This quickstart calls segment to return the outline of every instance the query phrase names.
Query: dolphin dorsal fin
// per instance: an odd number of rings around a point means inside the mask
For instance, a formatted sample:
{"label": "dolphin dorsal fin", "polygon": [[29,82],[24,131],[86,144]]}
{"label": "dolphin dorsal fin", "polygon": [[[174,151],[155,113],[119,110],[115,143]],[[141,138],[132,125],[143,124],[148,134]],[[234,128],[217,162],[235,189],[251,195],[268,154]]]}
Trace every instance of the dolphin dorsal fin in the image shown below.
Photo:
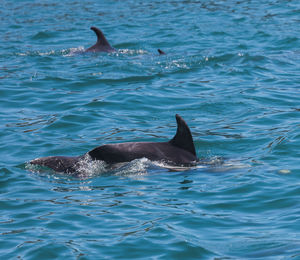
{"label": "dolphin dorsal fin", "polygon": [[107,40],[104,35],[102,31],[96,27],[91,27],[90,29],[94,31],[97,36],[97,41],[96,45],[106,46],[110,46],[109,42]]}
{"label": "dolphin dorsal fin", "polygon": [[175,136],[168,142],[171,143],[173,145],[185,150],[189,151],[191,153],[196,156],[196,154],[193,140],[190,129],[189,128],[185,121],[177,114],[176,115],[177,127],[177,131]]}
{"label": "dolphin dorsal fin", "polygon": [[157,51],[158,51],[160,55],[165,55],[166,53],[160,49],[157,49]]}

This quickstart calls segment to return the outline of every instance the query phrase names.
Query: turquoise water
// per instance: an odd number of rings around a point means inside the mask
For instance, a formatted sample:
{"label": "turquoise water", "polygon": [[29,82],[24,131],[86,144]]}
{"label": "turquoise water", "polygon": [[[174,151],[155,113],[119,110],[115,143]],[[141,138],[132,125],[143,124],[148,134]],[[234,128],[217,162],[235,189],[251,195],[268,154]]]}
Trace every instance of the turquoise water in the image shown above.
{"label": "turquoise water", "polygon": [[[300,1],[124,1],[48,1],[1,1],[0,26],[0,128],[0,172],[1,176],[0,253],[3,259],[266,259],[300,259],[300,168],[299,164],[300,148]],[[167,141],[176,131],[175,113],[181,114],[191,128],[198,156],[207,162],[189,169],[173,171],[143,159],[134,161],[111,172],[102,172],[91,166],[83,179],[31,169],[26,162],[37,157],[53,155],[80,155],[101,144],[131,141]],[[118,49],[117,53],[81,54],[97,40],[90,26],[96,26],[102,29],[111,45]],[[159,56],[156,48],[164,50],[168,55]]]}

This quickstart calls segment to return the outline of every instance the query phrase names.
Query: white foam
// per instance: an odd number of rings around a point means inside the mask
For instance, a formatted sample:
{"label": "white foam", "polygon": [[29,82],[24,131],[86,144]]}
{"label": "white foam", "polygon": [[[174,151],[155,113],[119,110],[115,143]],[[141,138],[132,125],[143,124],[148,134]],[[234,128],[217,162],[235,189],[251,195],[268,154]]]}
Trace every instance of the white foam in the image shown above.
{"label": "white foam", "polygon": [[73,56],[77,54],[83,53],[85,50],[86,49],[82,46],[80,46],[76,48],[71,48],[67,51],[62,52],[65,53],[65,52],[67,53],[63,55],[64,57]]}
{"label": "white foam", "polygon": [[108,165],[104,161],[94,160],[87,154],[76,164],[76,172],[77,172],[76,176],[80,178],[88,178],[107,172],[107,169]]}
{"label": "white foam", "polygon": [[249,164],[242,163],[240,160],[236,159],[228,159],[228,160],[218,156],[214,156],[216,157],[212,157],[204,161],[200,161],[199,166],[206,166],[206,168],[210,171],[219,172],[230,171],[230,170],[246,168],[251,167]]}
{"label": "white foam", "polygon": [[152,164],[151,161],[145,158],[140,158],[142,159],[136,159],[130,162],[117,165],[114,166],[120,166],[116,168],[115,169],[115,173],[116,175],[131,176],[142,176],[147,174],[147,168]]}

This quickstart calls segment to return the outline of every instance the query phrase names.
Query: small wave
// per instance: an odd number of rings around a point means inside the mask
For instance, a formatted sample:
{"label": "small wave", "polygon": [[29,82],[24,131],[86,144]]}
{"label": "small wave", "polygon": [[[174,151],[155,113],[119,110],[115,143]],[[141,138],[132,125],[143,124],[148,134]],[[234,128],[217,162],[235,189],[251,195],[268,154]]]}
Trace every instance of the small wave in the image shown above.
{"label": "small wave", "polygon": [[37,40],[43,39],[47,39],[50,38],[55,37],[56,33],[57,32],[44,31],[42,32],[40,32],[36,33],[33,37],[32,35],[32,39]]}
{"label": "small wave", "polygon": [[15,54],[18,56],[34,57],[39,56],[50,56],[55,55],[55,51],[54,50],[50,50],[48,51],[35,51],[19,52]]}
{"label": "small wave", "polygon": [[138,49],[139,50],[129,49],[117,49],[119,50],[115,53],[117,57],[118,56],[120,55],[118,54],[134,55],[144,55],[149,54],[146,50]]}
{"label": "small wave", "polygon": [[20,128],[24,129],[23,132],[31,132],[36,131],[55,122],[57,120],[57,116],[56,114],[48,115],[36,115],[32,114],[35,112],[31,111],[22,111],[22,117],[18,118],[16,122],[12,122],[5,125],[5,127],[10,128]]}
{"label": "small wave", "polygon": [[147,174],[147,168],[152,165],[152,162],[146,158],[142,158],[140,159],[136,159],[128,163],[116,165],[117,167],[114,171],[115,174],[121,176],[133,177],[138,178]]}
{"label": "small wave", "polygon": [[76,48],[65,49],[67,50],[62,50],[62,54],[65,58],[66,57],[72,56],[84,53],[85,49],[83,46],[80,46]]}
{"label": "small wave", "polygon": [[41,56],[39,57],[57,56],[57,57],[61,56],[66,57],[73,56],[84,53],[85,49],[83,46],[81,46],[74,48],[70,48],[58,50],[53,50],[55,49],[49,50],[37,50],[22,52],[17,52],[13,55],[19,56],[26,57],[36,57]]}
{"label": "small wave", "polygon": [[197,165],[197,169],[206,167],[207,170],[211,172],[224,172],[237,169],[241,169],[251,167],[251,165],[244,163],[237,159],[226,159],[222,157],[218,156],[216,156],[206,159],[202,159],[199,161],[199,165]]}
{"label": "small wave", "polygon": [[161,161],[157,161],[153,162],[153,164],[159,167],[167,169],[171,171],[177,171],[175,172],[183,171],[192,170],[190,169],[198,168],[198,165],[199,167],[200,168],[204,167],[206,166],[202,166],[196,164],[194,165],[189,166],[179,165],[175,165],[169,164],[165,162]]}
{"label": "small wave", "polygon": [[18,52],[14,54],[17,56],[34,57],[35,57],[42,56],[40,57],[49,56],[56,56],[67,55],[70,51],[67,49],[63,49],[65,50],[44,50],[36,51]]}

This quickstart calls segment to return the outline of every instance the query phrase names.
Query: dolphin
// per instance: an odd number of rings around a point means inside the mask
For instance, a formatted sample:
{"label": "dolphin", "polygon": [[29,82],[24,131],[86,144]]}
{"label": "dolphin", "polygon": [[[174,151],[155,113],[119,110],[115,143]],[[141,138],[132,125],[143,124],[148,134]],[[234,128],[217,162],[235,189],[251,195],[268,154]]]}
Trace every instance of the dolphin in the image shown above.
{"label": "dolphin", "polygon": [[96,27],[91,27],[90,29],[94,31],[97,36],[97,40],[96,44],[95,44],[86,50],[85,52],[114,52],[116,51],[115,48],[111,47],[111,46],[105,37],[102,31]]}
{"label": "dolphin", "polygon": [[108,164],[113,164],[125,162],[129,162],[136,159],[142,158],[146,158],[152,161],[161,161],[179,166],[179,165],[190,166],[195,164],[198,160],[191,132],[185,121],[176,113],[177,131],[174,137],[170,141],[164,142],[130,142],[110,144],[106,144],[95,148],[83,155],[74,157],[58,156],[53,156],[38,158],[31,161],[30,164],[44,166],[50,168],[57,172],[72,173],[76,172],[76,168],[78,167],[78,163],[87,155],[93,160],[98,160],[106,162]]}

